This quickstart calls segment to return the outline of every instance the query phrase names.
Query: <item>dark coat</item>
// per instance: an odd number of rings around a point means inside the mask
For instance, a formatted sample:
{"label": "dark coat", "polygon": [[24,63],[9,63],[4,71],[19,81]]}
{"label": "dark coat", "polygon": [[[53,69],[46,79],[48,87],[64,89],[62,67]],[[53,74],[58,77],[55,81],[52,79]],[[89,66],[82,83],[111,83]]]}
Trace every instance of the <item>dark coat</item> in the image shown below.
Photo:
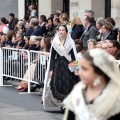
{"label": "dark coat", "polygon": [[112,40],[116,40],[115,34],[111,31],[110,31],[106,33],[101,36],[101,40],[107,40],[105,39]]}
{"label": "dark coat", "polygon": [[13,25],[12,27],[14,19],[8,23],[8,26],[9,30],[14,30]]}
{"label": "dark coat", "polygon": [[40,47],[41,49],[40,45],[38,46],[36,46],[36,51],[40,51]]}
{"label": "dark coat", "polygon": [[29,46],[29,44],[25,44],[23,48],[23,49],[28,50]]}
{"label": "dark coat", "polygon": [[88,48],[87,45],[87,41],[90,39],[95,39],[97,34],[97,30],[95,26],[92,24],[84,31],[84,32],[81,37],[80,39],[83,43],[83,46],[86,50]]}
{"label": "dark coat", "polygon": [[109,40],[117,40],[114,34],[111,32],[107,38]]}
{"label": "dark coat", "polygon": [[83,31],[83,25],[74,25],[74,27],[72,29],[71,35],[72,39],[80,39],[81,35],[82,37]]}
{"label": "dark coat", "polygon": [[37,50],[36,45],[37,44],[33,44],[35,45],[29,46],[29,50],[33,50],[36,51]]}
{"label": "dark coat", "polygon": [[17,43],[13,43],[13,46],[11,47],[16,48],[17,47]]}
{"label": "dark coat", "polygon": [[46,32],[47,32],[45,36],[48,37],[53,37],[54,35],[54,31],[55,27],[53,26],[49,27],[47,30],[46,28]]}
{"label": "dark coat", "polygon": [[46,23],[45,23],[41,26],[43,33],[43,37],[45,35],[47,31],[46,30]]}
{"label": "dark coat", "polygon": [[13,45],[12,41],[11,40],[7,40],[5,43],[5,47],[8,45],[12,47]]}
{"label": "dark coat", "polygon": [[26,31],[26,36],[31,36],[34,30],[31,26],[30,29],[29,27]]}
{"label": "dark coat", "polygon": [[17,46],[21,47],[22,48],[23,48],[25,44],[25,40],[20,40],[22,41],[18,42]]}
{"label": "dark coat", "polygon": [[39,26],[38,25],[36,29],[34,29],[34,30],[32,34],[32,35],[39,36],[43,36],[43,32],[41,27]]}

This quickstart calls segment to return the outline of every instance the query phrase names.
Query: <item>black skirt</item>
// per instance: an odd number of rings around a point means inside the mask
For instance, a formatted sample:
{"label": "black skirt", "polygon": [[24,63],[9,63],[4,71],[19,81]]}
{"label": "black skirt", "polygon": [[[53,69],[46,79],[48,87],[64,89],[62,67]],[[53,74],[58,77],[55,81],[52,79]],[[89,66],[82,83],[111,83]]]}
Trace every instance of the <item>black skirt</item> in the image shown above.
{"label": "black skirt", "polygon": [[55,62],[55,66],[53,70],[53,73],[50,85],[52,91],[53,97],[57,99],[58,100],[63,101],[71,91],[74,85],[79,82],[79,80],[78,76],[75,76],[74,72],[70,72],[70,70],[68,68],[69,61],[63,56],[62,57],[58,57]]}

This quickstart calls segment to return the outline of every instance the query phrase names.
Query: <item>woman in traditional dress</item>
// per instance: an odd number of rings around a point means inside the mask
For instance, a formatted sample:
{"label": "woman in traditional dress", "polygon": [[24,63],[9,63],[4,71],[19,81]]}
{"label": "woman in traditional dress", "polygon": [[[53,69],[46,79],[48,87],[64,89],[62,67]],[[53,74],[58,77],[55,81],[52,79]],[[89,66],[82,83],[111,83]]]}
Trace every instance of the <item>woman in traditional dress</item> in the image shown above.
{"label": "woman in traditional dress", "polygon": [[66,108],[64,119],[65,120],[120,120],[120,72],[117,66],[116,65],[115,58],[103,50],[99,49],[91,49],[86,53],[84,54],[82,59],[80,59],[80,68],[79,74],[81,78],[82,81],[75,86],[73,90],[70,94],[64,101]]}
{"label": "woman in traditional dress", "polygon": [[78,78],[79,77],[75,76],[74,72],[70,72],[70,71],[68,68],[68,64],[72,61],[76,60],[77,58],[76,50],[74,42],[71,38],[69,34],[65,25],[61,25],[60,27],[59,25],[59,29],[58,33],[53,40],[51,50],[51,54],[49,60],[47,71],[45,77],[44,87],[43,94],[43,105],[46,107],[54,106],[59,107],[63,107],[63,101],[70,92],[75,84],[78,82]]}

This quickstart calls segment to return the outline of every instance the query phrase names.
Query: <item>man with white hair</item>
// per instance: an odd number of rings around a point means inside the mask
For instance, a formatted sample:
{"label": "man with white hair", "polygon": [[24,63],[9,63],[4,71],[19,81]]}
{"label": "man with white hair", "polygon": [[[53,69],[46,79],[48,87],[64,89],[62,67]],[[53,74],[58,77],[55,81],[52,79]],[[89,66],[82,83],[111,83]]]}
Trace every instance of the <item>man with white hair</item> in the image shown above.
{"label": "man with white hair", "polygon": [[16,35],[16,39],[17,43],[16,48],[20,49],[24,47],[25,43],[24,36],[21,32],[18,32]]}
{"label": "man with white hair", "polygon": [[29,50],[35,50],[36,52],[36,46],[35,42],[37,42],[35,40],[36,36],[31,36],[29,42]]}
{"label": "man with white hair", "polygon": [[105,19],[103,18],[98,18],[96,22],[96,27],[98,31],[96,39],[97,41],[101,41],[102,28],[105,23]]}
{"label": "man with white hair", "polygon": [[33,32],[32,35],[37,36],[43,36],[43,31],[41,27],[39,25],[39,20],[36,18],[32,18],[30,22],[31,26],[35,29],[34,30]]}

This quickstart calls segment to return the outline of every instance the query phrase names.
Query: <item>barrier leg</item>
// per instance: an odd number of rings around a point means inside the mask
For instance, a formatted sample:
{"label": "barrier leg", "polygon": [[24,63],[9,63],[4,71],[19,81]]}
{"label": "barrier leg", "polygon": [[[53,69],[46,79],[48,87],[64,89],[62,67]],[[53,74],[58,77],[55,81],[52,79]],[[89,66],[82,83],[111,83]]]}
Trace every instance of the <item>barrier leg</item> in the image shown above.
{"label": "barrier leg", "polygon": [[11,85],[4,85],[3,78],[3,51],[1,47],[0,50],[0,68],[1,66],[0,73],[0,86],[13,86]]}

